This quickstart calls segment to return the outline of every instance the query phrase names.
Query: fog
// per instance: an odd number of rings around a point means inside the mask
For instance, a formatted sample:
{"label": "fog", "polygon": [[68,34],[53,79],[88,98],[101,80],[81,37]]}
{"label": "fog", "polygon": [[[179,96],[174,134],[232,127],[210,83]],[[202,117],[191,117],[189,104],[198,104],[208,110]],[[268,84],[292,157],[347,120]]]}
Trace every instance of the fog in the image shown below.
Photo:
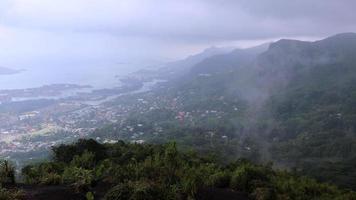
{"label": "fog", "polygon": [[[61,82],[66,81],[66,73],[74,72],[68,76],[68,82],[75,82],[72,77],[89,76],[90,79],[99,79],[89,75],[74,73],[76,71],[90,70],[89,74],[95,74],[96,71],[105,70],[113,74],[124,74],[143,68],[158,66],[165,62],[177,60],[198,52],[211,46],[225,46],[248,47],[262,43],[276,40],[280,38],[292,38],[308,40],[315,40],[335,33],[355,31],[356,27],[353,21],[356,17],[352,9],[355,2],[346,0],[337,1],[305,0],[292,3],[278,0],[272,2],[268,1],[222,0],[217,1],[189,0],[178,1],[150,0],[65,0],[61,1],[23,0],[2,0],[0,4],[0,66],[15,69],[25,69],[31,71],[44,72],[36,75],[43,80],[33,85],[48,84],[53,76],[53,82]],[[2,78],[2,85],[7,84],[6,88],[22,87],[22,85],[15,86],[8,77]],[[33,83],[35,79],[22,79],[29,84]],[[63,77],[58,79],[56,72],[63,71],[67,72],[58,74]],[[30,72],[27,77],[32,76]]]}
{"label": "fog", "polygon": [[78,199],[109,199],[113,198],[138,199],[144,194],[146,199],[207,199],[231,199],[296,199],[355,199],[356,192],[356,100],[356,0],[350,0],[130,0],[0,0],[0,199]]}

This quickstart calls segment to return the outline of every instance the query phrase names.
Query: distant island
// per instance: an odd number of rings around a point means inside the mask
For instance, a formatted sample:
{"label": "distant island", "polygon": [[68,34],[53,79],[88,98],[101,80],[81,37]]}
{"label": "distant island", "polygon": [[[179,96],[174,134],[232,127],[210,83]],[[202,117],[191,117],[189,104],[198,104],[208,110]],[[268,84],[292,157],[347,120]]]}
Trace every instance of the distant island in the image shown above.
{"label": "distant island", "polygon": [[22,71],[24,70],[18,70],[9,68],[3,67],[0,66],[0,75],[8,75],[20,73]]}
{"label": "distant island", "polygon": [[6,102],[10,102],[14,100],[26,100],[36,98],[61,97],[65,91],[66,92],[76,90],[87,89],[92,87],[88,85],[65,84],[52,84],[50,85],[45,85],[40,87],[34,88],[18,89],[4,90],[0,90],[0,104]]}

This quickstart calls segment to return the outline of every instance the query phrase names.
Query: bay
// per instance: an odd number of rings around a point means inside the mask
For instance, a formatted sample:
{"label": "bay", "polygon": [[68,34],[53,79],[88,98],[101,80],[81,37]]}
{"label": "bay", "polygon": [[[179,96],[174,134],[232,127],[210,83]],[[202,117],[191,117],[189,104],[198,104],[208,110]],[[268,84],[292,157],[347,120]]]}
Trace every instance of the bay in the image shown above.
{"label": "bay", "polygon": [[0,75],[0,90],[9,89],[18,89],[33,88],[40,87],[44,85],[59,84],[67,84],[90,85],[95,89],[112,88],[120,85],[120,80],[119,82],[118,77],[127,75],[141,68],[140,66],[127,64],[105,64],[101,65],[86,65],[64,66],[46,66],[26,68],[21,72],[16,74],[6,75]]}

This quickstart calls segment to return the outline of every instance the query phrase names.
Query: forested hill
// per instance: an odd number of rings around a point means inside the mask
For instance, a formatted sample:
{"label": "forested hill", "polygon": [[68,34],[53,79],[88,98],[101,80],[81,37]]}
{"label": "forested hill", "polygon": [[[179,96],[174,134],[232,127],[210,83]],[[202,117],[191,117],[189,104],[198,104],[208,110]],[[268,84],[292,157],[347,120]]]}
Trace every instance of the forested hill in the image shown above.
{"label": "forested hill", "polygon": [[[245,134],[254,135],[256,141],[263,141],[265,147],[265,141],[269,141],[267,145],[270,153],[269,159],[291,167],[296,167],[301,173],[317,177],[321,180],[335,182],[343,186],[356,187],[356,172],[351,166],[355,165],[356,145],[356,109],[356,33],[346,33],[337,35],[315,42],[305,42],[293,40],[281,40],[270,45],[269,49],[261,54],[246,68],[237,68],[232,72],[209,77],[216,85],[221,83],[222,87],[217,86],[220,92],[230,95],[234,94],[247,103],[247,110],[244,115],[244,119],[248,122],[243,124]],[[219,68],[220,64],[216,63],[214,67]],[[211,71],[212,66],[208,66],[208,72]],[[205,85],[200,85],[203,89]]]}
{"label": "forested hill", "polygon": [[[262,162],[274,161],[279,167],[293,168],[301,174],[305,174],[346,187],[356,188],[356,171],[353,167],[356,159],[356,132],[355,128],[356,112],[356,33],[345,33],[314,42],[306,42],[294,40],[281,40],[271,44],[268,49],[246,50],[238,50],[208,58],[197,64],[179,80],[144,95],[120,99],[116,103],[137,107],[137,112],[119,124],[110,125],[95,132],[94,137],[115,139],[136,140],[159,143],[172,140],[183,146],[194,147],[202,153],[214,151],[229,159],[243,157]],[[134,100],[143,98],[140,102]]]}

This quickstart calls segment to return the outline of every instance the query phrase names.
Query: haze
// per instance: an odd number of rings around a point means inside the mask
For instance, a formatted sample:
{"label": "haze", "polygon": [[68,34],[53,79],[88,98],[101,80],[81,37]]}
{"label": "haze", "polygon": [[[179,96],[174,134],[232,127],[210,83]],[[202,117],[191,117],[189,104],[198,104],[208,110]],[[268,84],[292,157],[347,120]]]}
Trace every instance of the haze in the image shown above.
{"label": "haze", "polygon": [[115,65],[119,62],[128,62],[143,66],[175,59],[191,54],[213,45],[219,46],[234,45],[243,47],[280,38],[316,39],[341,32],[350,32],[356,30],[354,21],[356,13],[352,10],[356,7],[356,2],[351,0],[329,1],[320,0],[288,2],[281,0],[269,1],[221,0],[217,1],[189,0],[176,1],[152,0],[58,0],[51,1],[34,0],[2,0],[0,4],[0,65],[12,68],[29,68],[37,66],[47,67],[56,66],[72,66],[99,63],[109,65]]}

